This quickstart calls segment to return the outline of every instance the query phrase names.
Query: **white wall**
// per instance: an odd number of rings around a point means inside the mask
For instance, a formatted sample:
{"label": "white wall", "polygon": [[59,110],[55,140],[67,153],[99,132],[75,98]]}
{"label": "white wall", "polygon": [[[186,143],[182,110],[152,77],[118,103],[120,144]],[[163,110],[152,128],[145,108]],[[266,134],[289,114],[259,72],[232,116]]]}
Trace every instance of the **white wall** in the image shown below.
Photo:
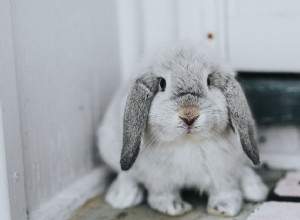
{"label": "white wall", "polygon": [[299,60],[300,48],[300,0],[254,0],[250,1],[246,0],[227,0],[228,38],[228,53],[232,66],[238,70],[255,71],[280,72],[300,72],[300,64]]}
{"label": "white wall", "polygon": [[9,196],[8,189],[9,191],[8,184],[7,170],[6,163],[5,144],[4,140],[3,121],[2,106],[0,101],[0,205],[0,210],[1,216],[4,220],[11,219]]}
{"label": "white wall", "polygon": [[[11,5],[9,0],[2,0],[0,3],[0,31],[1,35],[0,40],[0,92],[1,114],[1,127],[3,128],[3,132],[1,132],[2,146],[2,151],[4,158],[0,158],[1,169],[4,173],[1,174],[2,182],[1,192],[2,196],[0,203],[2,209],[6,209],[1,214],[1,219],[5,220],[11,216],[11,219],[26,220],[25,190],[24,181],[24,171],[20,133],[20,128],[18,102],[15,61],[12,21]],[[5,199],[7,192],[9,196],[9,201],[4,201],[8,198]],[[8,192],[6,190],[6,182],[8,187]]]}
{"label": "white wall", "polygon": [[[224,13],[225,5],[223,0],[135,0],[125,1],[119,0],[118,3],[120,47],[121,67],[121,75],[124,80],[128,79],[141,59],[142,55],[152,50],[160,44],[163,43],[182,40],[205,41],[218,49],[225,57],[226,43],[224,30],[225,26]],[[215,37],[209,40],[206,35],[211,32]]]}
{"label": "white wall", "polygon": [[119,84],[118,55],[115,2],[91,0],[87,1],[74,0],[66,1],[48,1],[30,0],[28,1],[16,1],[13,10],[16,53],[16,64],[24,160],[27,207],[29,211],[33,210],[80,177],[88,173],[93,167],[94,152],[93,148],[95,129],[99,121],[99,116],[112,93],[109,89]]}
{"label": "white wall", "polygon": [[[26,206],[29,215],[76,181],[90,172],[96,165],[97,156],[95,148],[95,130],[106,106],[114,91],[111,89],[119,86],[119,57],[117,19],[116,1],[100,0],[89,0],[85,1],[75,0],[62,0],[42,1],[36,0],[20,1],[5,2],[1,9],[5,14],[1,14],[0,25],[2,21],[6,26],[0,26],[0,33],[9,34],[8,30],[12,30],[9,36],[0,41],[5,43],[13,53],[11,61],[15,72],[15,82],[18,96],[12,97],[19,104],[20,121],[16,120],[20,127],[23,154],[25,182]],[[9,82],[3,77],[7,73],[1,73],[1,83],[5,84]],[[9,53],[1,53],[0,59],[7,59]],[[1,98],[8,100],[8,94],[1,94]],[[17,160],[9,160],[6,164],[15,164]],[[12,217],[12,219],[20,220],[22,218]],[[8,169],[8,175],[13,175]],[[7,45],[8,40],[13,44]],[[4,102],[5,109],[9,109]],[[16,213],[18,207],[14,207]],[[3,84],[1,90],[5,89]]]}
{"label": "white wall", "polygon": [[[220,53],[225,57],[236,70],[249,71],[284,72],[300,72],[300,64],[298,57],[300,50],[300,1],[296,0],[255,0],[251,1],[245,0],[131,0],[127,1],[119,1],[119,20],[121,59],[122,67],[121,69],[123,78],[127,79],[131,74],[139,60],[142,54],[146,53],[162,42],[166,42],[180,40],[187,40],[204,41],[219,49]],[[211,33],[215,36],[212,40],[207,39],[207,33]]]}

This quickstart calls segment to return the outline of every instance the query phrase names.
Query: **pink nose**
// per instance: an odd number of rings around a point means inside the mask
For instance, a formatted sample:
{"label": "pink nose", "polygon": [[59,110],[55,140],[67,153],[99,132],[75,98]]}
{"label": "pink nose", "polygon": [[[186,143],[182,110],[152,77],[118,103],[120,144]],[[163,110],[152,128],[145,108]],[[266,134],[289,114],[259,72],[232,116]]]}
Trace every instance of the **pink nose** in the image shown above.
{"label": "pink nose", "polygon": [[179,116],[181,120],[182,119],[186,125],[191,126],[196,120],[199,116],[195,116],[194,118],[188,118]]}
{"label": "pink nose", "polygon": [[190,107],[185,107],[181,109],[180,110],[178,113],[181,120],[183,120],[186,125],[189,126],[190,126],[196,121],[200,114],[200,112],[199,108],[192,106],[188,106]]}

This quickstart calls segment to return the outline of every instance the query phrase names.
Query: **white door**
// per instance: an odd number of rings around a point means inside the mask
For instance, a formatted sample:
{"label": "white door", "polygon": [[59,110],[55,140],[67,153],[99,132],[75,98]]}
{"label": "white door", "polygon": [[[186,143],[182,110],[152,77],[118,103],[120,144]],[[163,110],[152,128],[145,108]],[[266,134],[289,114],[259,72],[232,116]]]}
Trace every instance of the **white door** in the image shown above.
{"label": "white door", "polygon": [[228,0],[228,27],[227,31],[228,35],[228,52],[230,61],[234,68],[238,70],[249,71],[288,72],[300,72],[300,0]]}

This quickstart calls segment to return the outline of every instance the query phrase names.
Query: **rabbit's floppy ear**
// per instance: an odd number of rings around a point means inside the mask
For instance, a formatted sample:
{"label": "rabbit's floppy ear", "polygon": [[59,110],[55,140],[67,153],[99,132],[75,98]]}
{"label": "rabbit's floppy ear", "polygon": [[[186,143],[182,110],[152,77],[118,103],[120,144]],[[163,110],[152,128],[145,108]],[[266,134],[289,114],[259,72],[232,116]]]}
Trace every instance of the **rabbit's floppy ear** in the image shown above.
{"label": "rabbit's floppy ear", "polygon": [[146,126],[151,103],[154,97],[158,90],[159,78],[150,73],[148,73],[143,75],[135,81],[127,98],[123,122],[123,145],[121,154],[121,158],[120,162],[122,170],[129,170],[135,161],[138,155],[140,147],[142,135]]}
{"label": "rabbit's floppy ear", "polygon": [[222,90],[227,102],[228,111],[231,122],[234,129],[240,140],[243,150],[252,162],[255,165],[259,165],[260,162],[258,149],[257,146],[255,134],[255,123],[252,117],[250,109],[243,91],[241,87],[233,75],[217,73],[211,74],[211,79],[213,84],[218,87]]}

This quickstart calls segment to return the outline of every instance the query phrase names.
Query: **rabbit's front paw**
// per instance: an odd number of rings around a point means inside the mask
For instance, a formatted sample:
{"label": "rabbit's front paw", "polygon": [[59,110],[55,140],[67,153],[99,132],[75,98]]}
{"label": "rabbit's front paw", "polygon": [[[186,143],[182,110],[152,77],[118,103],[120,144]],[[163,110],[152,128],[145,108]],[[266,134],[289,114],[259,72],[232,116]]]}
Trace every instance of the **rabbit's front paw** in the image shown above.
{"label": "rabbit's front paw", "polygon": [[168,215],[173,216],[181,215],[191,210],[192,208],[192,206],[188,203],[181,200],[181,198],[177,197],[170,196],[166,195],[161,195],[151,196],[150,194],[148,201],[150,206],[154,209],[158,211]]}
{"label": "rabbit's front paw", "polygon": [[252,168],[248,167],[246,167],[243,173],[241,184],[241,188],[242,188],[245,199],[252,202],[260,202],[265,200],[268,194],[269,190],[267,186],[264,183],[259,175],[255,173],[255,172]]}
{"label": "rabbit's front paw", "polygon": [[122,177],[118,176],[118,178],[112,183],[107,192],[105,199],[113,208],[117,208],[121,209],[135,206],[141,203],[143,199],[143,190],[139,187],[137,183],[133,182],[132,181]]}
{"label": "rabbit's front paw", "polygon": [[246,186],[244,190],[244,195],[246,200],[252,202],[260,202],[265,200],[268,194],[269,190],[267,186],[262,182],[252,182],[254,183],[249,183],[249,186]]}
{"label": "rabbit's front paw", "polygon": [[242,203],[242,199],[241,195],[233,193],[232,196],[221,196],[223,195],[218,196],[214,196],[209,198],[209,200],[207,208],[207,212],[212,215],[228,217],[230,217],[234,216],[238,214],[241,208]]}

